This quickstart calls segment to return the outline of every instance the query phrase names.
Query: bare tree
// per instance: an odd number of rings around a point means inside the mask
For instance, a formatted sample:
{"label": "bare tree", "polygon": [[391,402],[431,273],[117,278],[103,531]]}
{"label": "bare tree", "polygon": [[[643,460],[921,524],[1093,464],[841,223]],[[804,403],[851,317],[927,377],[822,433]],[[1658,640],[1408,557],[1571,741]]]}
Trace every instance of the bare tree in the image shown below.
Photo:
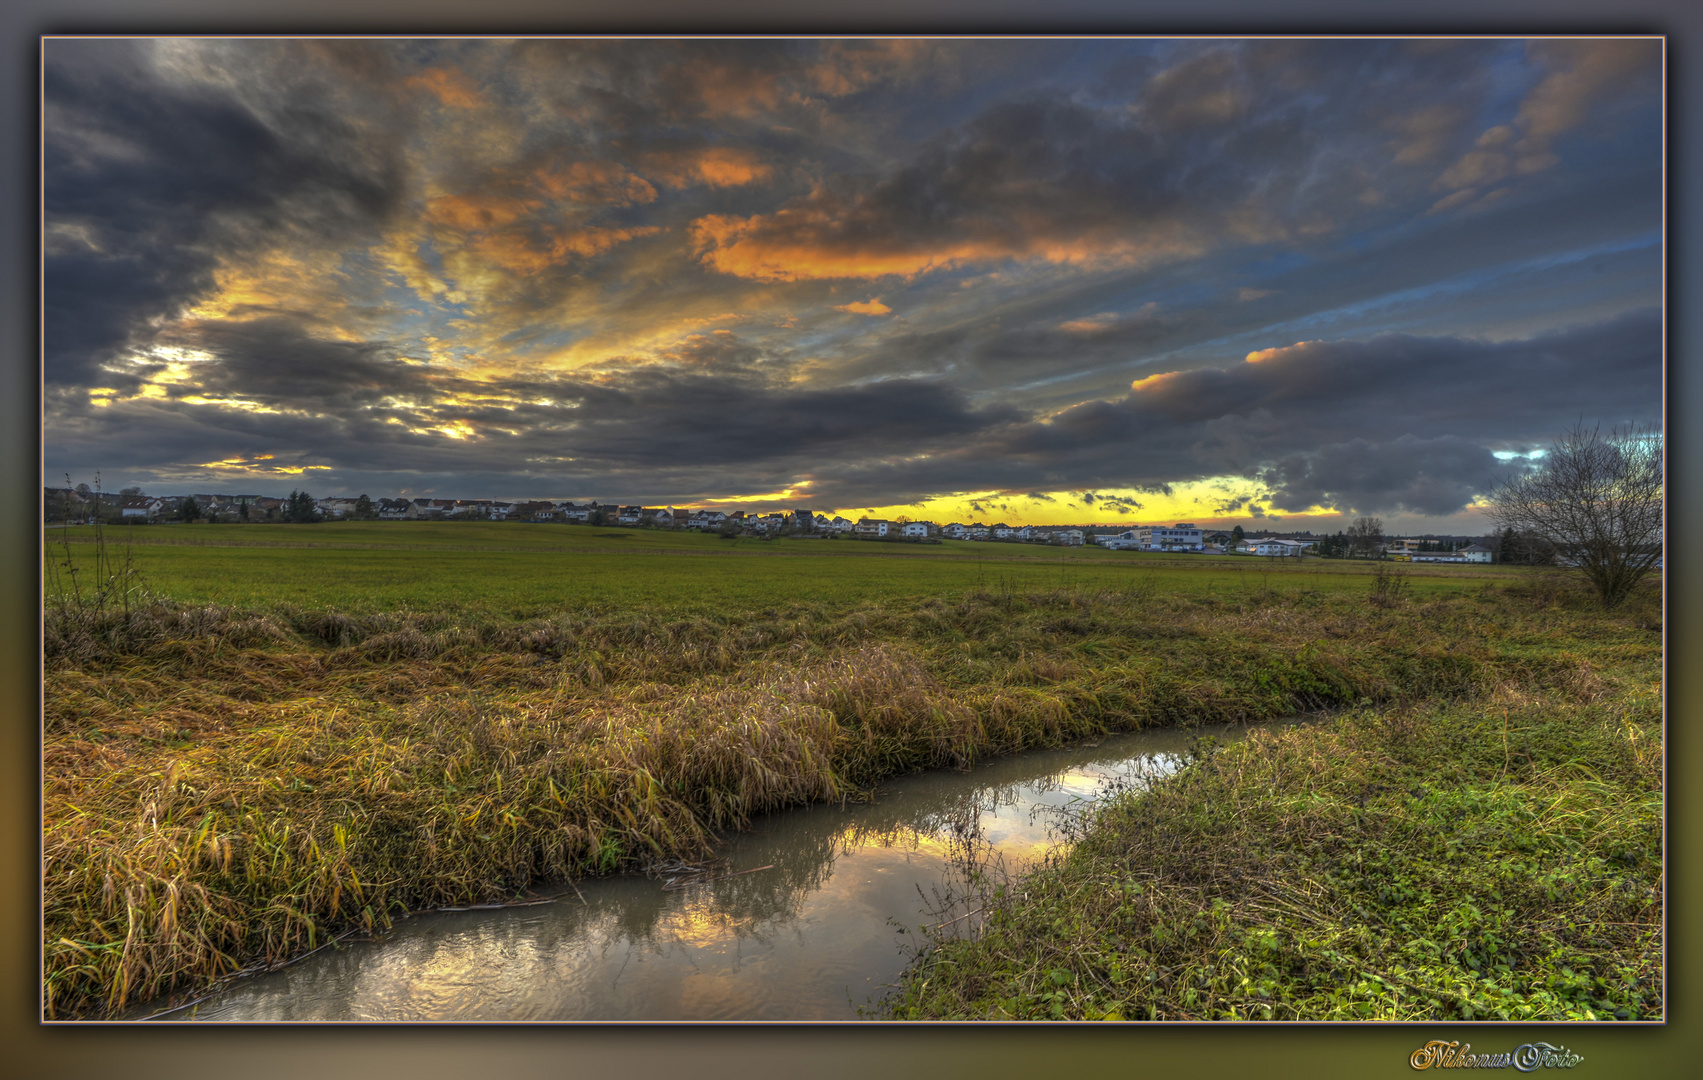
{"label": "bare tree", "polygon": [[1375,557],[1384,537],[1382,520],[1374,517],[1361,517],[1350,526],[1347,532],[1351,555],[1355,557]]}
{"label": "bare tree", "polygon": [[1504,479],[1491,494],[1488,516],[1502,527],[1551,545],[1564,563],[1579,568],[1596,589],[1605,608],[1617,606],[1658,562],[1662,553],[1664,480],[1662,435],[1658,429],[1638,426],[1616,429],[1605,437],[1597,426],[1587,430],[1579,423],[1553,444],[1536,470]]}

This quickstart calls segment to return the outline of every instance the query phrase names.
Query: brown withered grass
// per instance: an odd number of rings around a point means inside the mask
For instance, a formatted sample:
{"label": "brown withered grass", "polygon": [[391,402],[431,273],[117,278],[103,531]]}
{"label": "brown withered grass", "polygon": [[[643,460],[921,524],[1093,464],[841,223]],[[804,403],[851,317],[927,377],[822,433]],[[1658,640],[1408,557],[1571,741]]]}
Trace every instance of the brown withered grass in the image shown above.
{"label": "brown withered grass", "polygon": [[1658,649],[1634,604],[1611,621],[1585,607],[1487,589],[1419,605],[1372,606],[1363,594],[1326,597],[1280,592],[1231,600],[1107,592],[990,593],[850,610],[808,605],[682,619],[645,611],[513,621],[472,608],[463,614],[184,607],[154,600],[117,612],[50,611],[46,630],[44,1008],[51,1018],[99,1015],[301,953],[347,928],[379,929],[406,910],[514,896],[529,885],[701,853],[722,832],[778,807],[839,798],[884,776],[1152,725],[1263,719],[1321,706],[1469,695],[1488,685],[1589,678],[1590,660],[1566,647],[1579,634],[1630,651]]}

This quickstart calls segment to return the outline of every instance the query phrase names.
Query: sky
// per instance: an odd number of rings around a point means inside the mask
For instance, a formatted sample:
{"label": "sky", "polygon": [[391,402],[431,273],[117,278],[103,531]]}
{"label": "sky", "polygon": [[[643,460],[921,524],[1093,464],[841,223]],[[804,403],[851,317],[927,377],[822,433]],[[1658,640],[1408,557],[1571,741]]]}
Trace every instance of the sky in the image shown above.
{"label": "sky", "polygon": [[43,41],[43,481],[186,492],[558,499],[1030,524],[1116,522],[1331,531],[1375,515],[1392,531],[1481,534],[1484,495],[1571,426],[1659,424],[1663,389],[1663,56],[1659,39],[809,39],[801,40],[57,39]]}

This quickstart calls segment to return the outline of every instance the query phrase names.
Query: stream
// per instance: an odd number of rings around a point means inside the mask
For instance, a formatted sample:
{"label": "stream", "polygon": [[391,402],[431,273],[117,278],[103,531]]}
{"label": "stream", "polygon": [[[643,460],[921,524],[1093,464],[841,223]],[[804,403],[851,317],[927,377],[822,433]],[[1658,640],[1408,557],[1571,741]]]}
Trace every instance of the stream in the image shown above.
{"label": "stream", "polygon": [[[922,928],[944,923],[960,933],[976,920],[961,898],[966,851],[993,874],[1017,874],[1056,844],[1062,817],[1114,785],[1139,785],[1176,769],[1192,739],[1208,734],[1230,742],[1250,729],[1219,724],[1190,730],[1160,729],[1106,737],[1101,742],[989,760],[966,772],[937,770],[893,778],[867,802],[810,806],[757,817],[749,831],[728,836],[711,858],[672,871],[591,879],[539,891],[555,901],[531,906],[416,914],[375,940],[343,942],[278,970],[241,979],[205,1001],[161,1020],[276,1021],[816,1021],[861,1019],[900,976]],[[136,1018],[157,1012],[157,1004],[136,1009]]]}

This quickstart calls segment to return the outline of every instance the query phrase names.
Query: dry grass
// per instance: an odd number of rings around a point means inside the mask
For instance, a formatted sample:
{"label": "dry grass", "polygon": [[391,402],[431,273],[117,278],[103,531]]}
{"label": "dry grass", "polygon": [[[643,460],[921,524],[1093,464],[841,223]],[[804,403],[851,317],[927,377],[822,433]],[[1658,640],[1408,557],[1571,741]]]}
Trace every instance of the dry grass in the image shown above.
{"label": "dry grass", "polygon": [[[72,1017],[205,985],[232,970],[294,956],[345,927],[379,928],[402,911],[513,895],[530,884],[695,854],[760,811],[842,796],[885,775],[1157,724],[1269,718],[1311,707],[1471,693],[1494,683],[1512,692],[1566,675],[1579,696],[1600,692],[1588,657],[1555,648],[1572,633],[1603,641],[1604,617],[1530,606],[1493,593],[1442,600],[1425,611],[1369,608],[1360,598],[1281,593],[1252,602],[1069,590],[1022,594],[1007,590],[898,606],[840,609],[801,605],[708,618],[671,618],[646,611],[509,621],[487,614],[226,609],[147,602],[123,611],[54,610],[48,619],[45,754],[46,1011]],[[1632,614],[1610,639],[1626,651],[1660,649]]]}

